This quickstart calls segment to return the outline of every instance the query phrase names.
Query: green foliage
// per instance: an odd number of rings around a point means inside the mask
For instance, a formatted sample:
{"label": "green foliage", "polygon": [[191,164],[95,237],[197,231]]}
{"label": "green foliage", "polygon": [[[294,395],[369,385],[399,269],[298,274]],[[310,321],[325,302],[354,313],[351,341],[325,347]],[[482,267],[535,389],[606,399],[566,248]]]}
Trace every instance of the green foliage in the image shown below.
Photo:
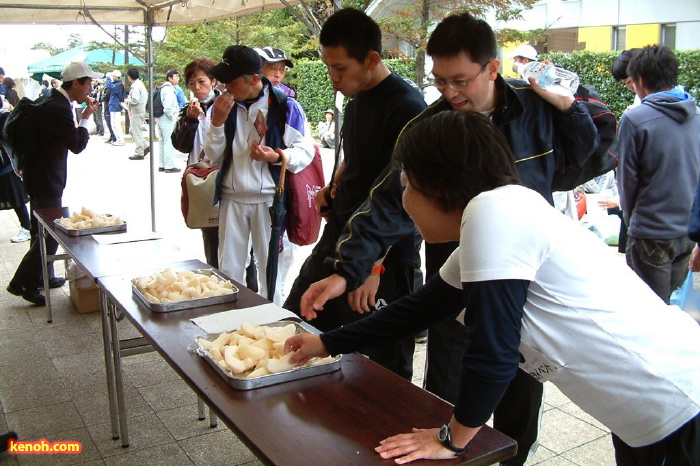
{"label": "green foliage", "polygon": [[[334,91],[327,72],[326,66],[320,60],[304,60],[296,64],[294,69],[298,74],[298,79],[293,83],[287,83],[297,91],[297,98],[305,112],[308,120],[314,128],[324,117],[323,113],[326,109],[333,108],[334,102]],[[404,77],[414,80],[414,59],[387,59],[383,61],[389,69]]]}
{"label": "green foliage", "polygon": [[[571,53],[555,52],[540,56],[544,59],[549,60],[558,65],[577,73],[582,84],[590,84],[594,86],[601,96],[602,100],[608,105],[619,119],[627,106],[633,103],[634,94],[628,91],[624,84],[616,81],[612,76],[610,70],[620,51],[602,52],[581,51]],[[700,76],[695,72],[700,64],[700,51],[675,51],[679,64],[678,82],[687,88],[689,93],[696,97],[700,95]]]}

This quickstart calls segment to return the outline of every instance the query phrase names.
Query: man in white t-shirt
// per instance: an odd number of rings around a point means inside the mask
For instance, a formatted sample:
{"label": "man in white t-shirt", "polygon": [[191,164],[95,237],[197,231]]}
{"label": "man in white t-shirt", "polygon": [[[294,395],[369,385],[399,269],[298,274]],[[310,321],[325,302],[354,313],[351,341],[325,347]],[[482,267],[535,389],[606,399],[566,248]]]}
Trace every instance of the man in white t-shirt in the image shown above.
{"label": "man in white t-shirt", "polygon": [[[287,351],[298,351],[290,360],[301,363],[314,356],[351,352],[360,347],[414,333],[436,321],[459,314],[468,335],[462,360],[463,378],[452,418],[442,428],[418,429],[383,440],[376,449],[383,459],[395,458],[403,463],[419,459],[446,459],[465,454],[473,437],[493,412],[519,367],[541,382],[552,381],[570,400],[612,430],[618,465],[700,465],[700,327],[677,307],[666,305],[644,282],[591,233],[557,212],[537,193],[522,186],[506,141],[482,114],[442,112],[406,130],[394,153],[403,170],[403,203],[425,240],[435,243],[459,240],[459,246],[434,278],[415,294],[392,303],[364,319],[328,333],[293,337],[284,344]],[[323,310],[323,286],[315,283],[302,300],[303,315],[310,319]]]}

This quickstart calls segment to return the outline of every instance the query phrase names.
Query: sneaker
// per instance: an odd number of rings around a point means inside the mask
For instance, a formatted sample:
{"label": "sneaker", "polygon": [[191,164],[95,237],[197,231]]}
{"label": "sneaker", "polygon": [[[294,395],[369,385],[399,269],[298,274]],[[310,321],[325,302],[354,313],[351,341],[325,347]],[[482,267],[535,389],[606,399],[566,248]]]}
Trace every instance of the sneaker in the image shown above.
{"label": "sneaker", "polygon": [[143,152],[144,158],[150,151],[150,147],[146,147],[144,150],[144,154]]}
{"label": "sneaker", "polygon": [[115,141],[111,143],[114,146],[124,146],[125,144],[125,142],[123,141]]}
{"label": "sneaker", "polygon": [[159,167],[158,171],[160,172],[164,172],[165,170],[165,168],[163,167]]}
{"label": "sneaker", "polygon": [[23,228],[20,228],[18,234],[9,240],[13,243],[19,243],[27,241],[31,239],[30,231]]}
{"label": "sneaker", "polygon": [[164,172],[167,173],[176,173],[181,172],[181,169],[177,168],[171,168],[167,169],[164,169]]}
{"label": "sneaker", "polygon": [[144,156],[134,155],[133,155],[128,158],[131,160],[144,160]]}
{"label": "sneaker", "polygon": [[111,144],[117,140],[110,138],[109,138],[104,142],[107,143]]}

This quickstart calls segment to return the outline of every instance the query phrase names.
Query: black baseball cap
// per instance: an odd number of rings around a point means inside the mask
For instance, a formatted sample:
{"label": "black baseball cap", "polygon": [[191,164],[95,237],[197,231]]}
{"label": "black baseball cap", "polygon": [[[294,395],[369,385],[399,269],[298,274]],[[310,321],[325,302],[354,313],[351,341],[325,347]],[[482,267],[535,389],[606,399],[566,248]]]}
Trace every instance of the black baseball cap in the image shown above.
{"label": "black baseball cap", "polygon": [[210,72],[217,80],[223,83],[231,82],[241,76],[246,75],[261,74],[262,62],[261,58],[255,50],[246,46],[236,45],[227,47],[222,56],[221,62],[213,67]]}
{"label": "black baseball cap", "polygon": [[294,66],[291,60],[287,58],[287,57],[284,51],[274,47],[269,46],[262,48],[257,48],[255,49],[261,57],[265,63],[271,63],[284,62],[287,67],[291,68]]}

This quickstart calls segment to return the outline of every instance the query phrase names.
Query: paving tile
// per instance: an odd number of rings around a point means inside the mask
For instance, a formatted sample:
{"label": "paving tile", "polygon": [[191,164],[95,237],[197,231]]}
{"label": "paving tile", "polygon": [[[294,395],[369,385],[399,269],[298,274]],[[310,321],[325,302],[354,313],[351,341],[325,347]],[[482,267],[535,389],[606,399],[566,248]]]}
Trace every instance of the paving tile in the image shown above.
{"label": "paving tile", "polygon": [[[105,386],[103,390],[89,393],[81,393],[73,395],[73,402],[86,426],[91,426],[110,422],[108,397],[105,381]],[[153,411],[143,398],[136,388],[128,384],[125,388],[125,400],[127,413],[127,417],[141,416],[153,413]]]}
{"label": "paving tile", "polygon": [[182,379],[178,378],[179,379],[138,388],[138,390],[154,411],[160,411],[195,404],[197,399],[196,394]]}
{"label": "paving tile", "polygon": [[135,416],[128,419],[129,438],[130,444],[127,448],[122,447],[122,440],[112,440],[111,428],[111,424],[107,422],[91,426],[88,426],[88,430],[103,458],[112,456],[125,454],[137,450],[141,450],[160,445],[174,442],[174,438],[169,432],[165,426],[155,414],[149,414],[142,416]]}
{"label": "paving tile", "polygon": [[99,369],[104,370],[104,352],[101,346],[99,349],[93,349],[89,351],[85,351],[75,354],[53,357],[52,361],[59,374],[63,377],[92,371]]}
{"label": "paving tile", "polygon": [[560,456],[556,456],[537,464],[540,466],[593,466],[591,465],[582,465],[584,464],[579,465],[576,463],[572,462],[567,459]]}
{"label": "paving tile", "polygon": [[609,433],[609,429],[606,426],[589,414],[573,403],[568,403],[570,404],[563,405],[560,409],[565,412],[602,430]]}
{"label": "paving tile", "polygon": [[45,405],[38,407],[19,411],[15,411],[5,414],[7,422],[11,429],[17,432],[24,440],[37,440],[52,434],[78,429],[85,427],[74,405],[70,402]]}
{"label": "paving tile", "polygon": [[256,459],[252,452],[251,453],[235,435],[228,430],[213,433],[189,438],[179,441],[181,446],[196,465],[201,466],[208,466],[214,464],[240,465],[252,462]]}
{"label": "paving tile", "polygon": [[3,453],[1,454],[0,455],[0,466],[17,466],[20,464],[19,463],[15,455],[10,455],[7,453]]}
{"label": "paving tile", "polygon": [[21,455],[17,455],[20,466],[44,465],[49,464],[53,466],[80,464],[90,461],[102,461],[101,457],[97,449],[86,428],[84,428],[51,434],[45,437],[48,442],[65,441],[77,441],[81,443],[82,447],[82,452],[78,454],[50,454],[45,455],[41,454]]}
{"label": "paving tile", "polygon": [[138,364],[123,366],[123,371],[136,387],[142,387],[179,379],[178,374],[161,358],[161,359]]}
{"label": "paving tile", "polygon": [[90,351],[98,352],[103,355],[102,339],[93,333],[79,335],[61,336],[44,340],[44,344],[48,353],[52,358],[73,355]]}
{"label": "paving tile", "polygon": [[546,382],[545,384],[545,396],[544,394],[545,403],[551,406],[556,407],[560,407],[567,404],[572,403],[555,385],[550,382]]}
{"label": "paving tile", "polygon": [[533,456],[532,456],[526,461],[525,466],[531,466],[539,464],[546,460],[550,459],[557,456],[555,452],[541,445],[540,444]]}
{"label": "paving tile", "polygon": [[162,360],[162,358],[155,350],[150,352],[133,355],[127,357],[123,357],[121,361],[122,366],[132,365],[137,364],[159,360]]}
{"label": "paving tile", "polygon": [[49,379],[59,378],[59,374],[50,359],[39,359],[26,364],[11,364],[2,367],[2,377],[0,377],[0,391],[4,391],[5,388],[13,387],[30,384],[40,384]]}
{"label": "paving tile", "polygon": [[227,430],[225,424],[219,420],[216,427],[211,428],[207,410],[207,419],[200,421],[198,418],[197,403],[191,405],[157,412],[157,415],[165,425],[176,440],[180,440],[200,435],[208,434],[216,431]]}
{"label": "paving tile", "polygon": [[46,323],[46,314],[44,313],[34,318],[36,333],[37,337],[43,340],[57,337],[88,334],[93,333],[90,327],[81,316],[73,313],[67,314],[60,314],[54,313],[54,319],[52,323]]}
{"label": "paving tile", "polygon": [[610,434],[605,436],[580,446],[574,448],[559,455],[573,462],[582,466],[590,465],[605,466],[615,466],[614,448]]}
{"label": "paving tile", "polygon": [[70,401],[70,396],[66,390],[60,378],[49,379],[37,384],[19,385],[0,390],[0,395],[4,412],[10,412],[43,406],[52,403],[60,403]]}
{"label": "paving tile", "polygon": [[141,450],[129,451],[125,454],[109,457],[105,461],[108,466],[156,465],[161,466],[184,466],[194,464],[178,443],[175,442]]}
{"label": "paving tile", "polygon": [[0,345],[0,367],[19,364],[30,365],[42,360],[46,361],[50,359],[42,342],[36,341],[32,331],[32,337],[23,338],[5,339],[0,334],[0,341],[2,341],[2,345]]}
{"label": "paving tile", "polygon": [[[32,320],[29,314],[26,310],[19,310],[15,312],[6,312],[0,320],[0,330],[4,331],[20,329],[33,329],[34,327]],[[23,301],[20,297],[15,298]]]}
{"label": "paving tile", "polygon": [[559,409],[554,409],[543,413],[541,429],[541,439],[540,444],[553,451],[560,454],[577,446],[608,435],[606,432],[583,421],[581,421]]}

